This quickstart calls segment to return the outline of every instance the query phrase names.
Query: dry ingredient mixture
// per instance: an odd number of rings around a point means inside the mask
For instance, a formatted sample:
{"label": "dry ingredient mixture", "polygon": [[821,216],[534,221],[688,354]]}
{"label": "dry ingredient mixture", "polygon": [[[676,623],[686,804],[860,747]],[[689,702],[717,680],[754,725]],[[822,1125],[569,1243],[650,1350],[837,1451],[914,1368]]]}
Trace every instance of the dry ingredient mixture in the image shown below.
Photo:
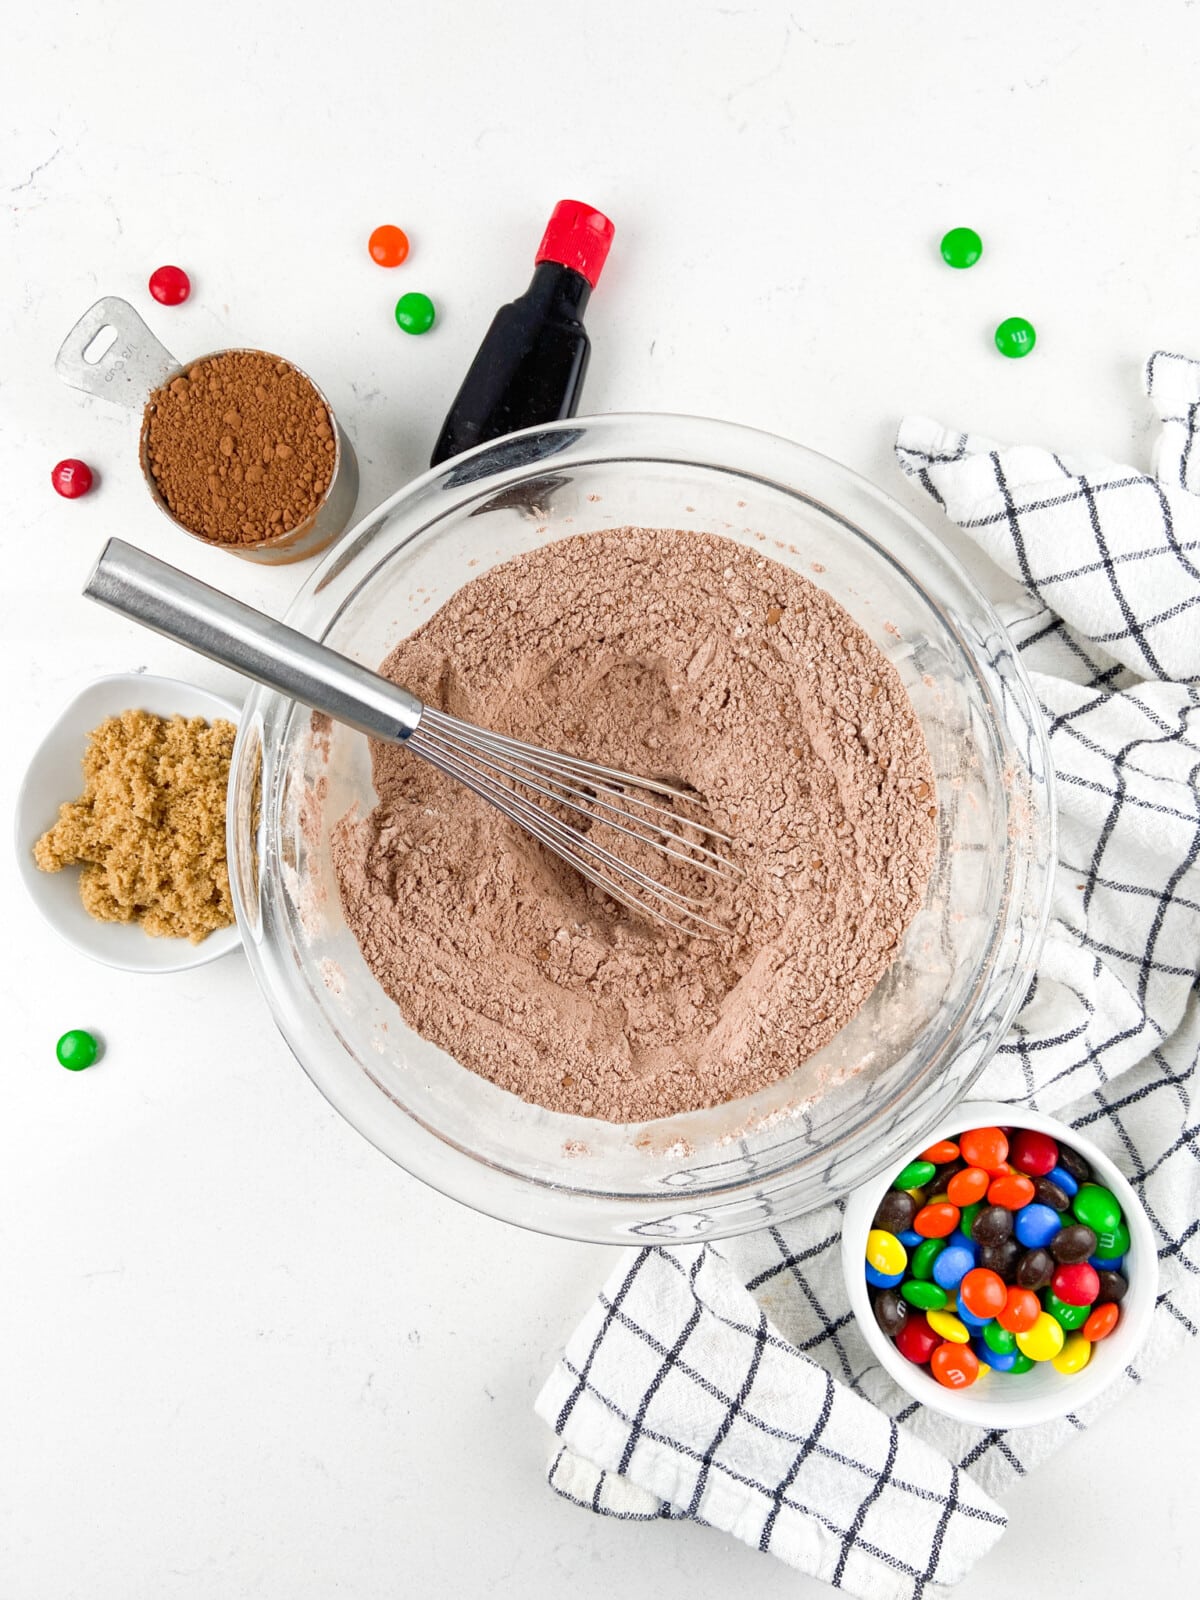
{"label": "dry ingredient mixture", "polygon": [[172,514],[192,532],[221,545],[253,544],[298,529],[316,514],[334,470],[335,440],[331,415],[311,382],[289,363],[259,350],[227,351],[198,362],[148,398],[143,425],[149,469]]}
{"label": "dry ingredient mixture", "polygon": [[148,934],[201,941],[211,932],[235,922],[226,861],[225,826],[226,792],[236,728],[229,721],[176,716],[166,719],[141,710],[130,710],[105,720],[91,735],[83,762],[85,789],[79,798],[61,805],[57,823],[38,840],[34,852],[38,867],[50,873],[81,864],[80,892],[84,908],[99,921],[139,922]]}
{"label": "dry ingredient mixture", "polygon": [[[921,727],[896,671],[838,603],[797,573],[721,537],[660,529],[625,528],[573,537],[511,560],[469,583],[388,657],[381,670],[437,707],[504,733],[695,789],[706,801],[714,824],[732,834],[744,875],[713,907],[732,932],[717,941],[675,934],[613,902],[480,800],[398,746],[373,747],[375,810],[341,819],[333,834],[334,861],[346,916],[372,971],[412,1026],[469,1068],[525,1099],[562,1112],[630,1123],[737,1099],[789,1074],[856,1014],[897,952],[902,932],[921,904],[936,845],[933,771]],[[713,881],[695,872],[696,893]]]}

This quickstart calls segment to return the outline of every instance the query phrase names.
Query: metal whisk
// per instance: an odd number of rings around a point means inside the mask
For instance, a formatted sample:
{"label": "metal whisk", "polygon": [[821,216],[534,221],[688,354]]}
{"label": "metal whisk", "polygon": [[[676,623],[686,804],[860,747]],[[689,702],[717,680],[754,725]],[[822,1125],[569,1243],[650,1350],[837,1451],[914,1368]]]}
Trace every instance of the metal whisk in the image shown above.
{"label": "metal whisk", "polygon": [[724,881],[742,872],[725,850],[733,841],[704,820],[702,800],[685,790],[497,734],[424,705],[417,697],[340,654],[119,539],[109,540],[83,594],[281,693],[378,739],[400,743],[489,803],[613,898],[685,933],[723,933],[723,927],[701,912],[710,902],[659,880],[612,847],[625,841]]}

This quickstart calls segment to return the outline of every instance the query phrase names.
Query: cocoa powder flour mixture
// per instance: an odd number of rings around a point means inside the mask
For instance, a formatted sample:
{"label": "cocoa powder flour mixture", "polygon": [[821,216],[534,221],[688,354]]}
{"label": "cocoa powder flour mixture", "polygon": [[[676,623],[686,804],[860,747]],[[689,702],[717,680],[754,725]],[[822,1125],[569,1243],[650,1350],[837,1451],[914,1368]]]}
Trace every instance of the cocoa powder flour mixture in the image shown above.
{"label": "cocoa powder flour mixture", "polygon": [[[388,657],[381,670],[435,706],[503,733],[694,789],[706,800],[714,825],[732,834],[745,876],[712,903],[730,936],[713,940],[674,933],[618,905],[477,798],[398,746],[375,746],[372,763],[378,804],[367,818],[344,817],[333,833],[334,862],[346,916],[372,971],[413,1028],[493,1083],[551,1109],[625,1124],[737,1099],[789,1074],[855,1015],[895,955],[904,929],[920,906],[935,851],[933,775],[923,732],[896,671],[837,602],[797,573],[718,536],[632,527],[569,538],[507,562],[469,583]],[[713,879],[682,866],[697,892],[713,891]]]}

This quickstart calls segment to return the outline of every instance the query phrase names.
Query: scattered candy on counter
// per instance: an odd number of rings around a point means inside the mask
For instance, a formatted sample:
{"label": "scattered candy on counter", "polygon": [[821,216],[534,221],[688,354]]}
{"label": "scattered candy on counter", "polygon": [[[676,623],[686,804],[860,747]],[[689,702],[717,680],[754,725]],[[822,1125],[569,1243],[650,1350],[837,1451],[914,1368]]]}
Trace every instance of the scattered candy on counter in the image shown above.
{"label": "scattered candy on counter", "polygon": [[950,266],[957,269],[966,269],[977,263],[982,255],[982,240],[976,231],[968,227],[957,227],[948,231],[941,240],[940,249],[943,260]]}
{"label": "scattered candy on counter", "polygon": [[386,224],[374,229],[369,238],[368,248],[371,258],[382,267],[393,268],[402,264],[409,254],[409,241],[407,235],[397,226]]}
{"label": "scattered candy on counter", "polygon": [[1034,348],[1036,341],[1036,333],[1032,324],[1024,317],[1010,317],[1001,322],[996,328],[994,338],[997,349],[1007,357],[1016,359],[1028,355]]}
{"label": "scattered candy on counter", "polygon": [[68,1070],[73,1071],[85,1070],[97,1060],[99,1053],[98,1041],[92,1034],[82,1029],[72,1029],[62,1035],[56,1043],[56,1053],[59,1063]]}
{"label": "scattered candy on counter", "polygon": [[408,292],[398,300],[395,309],[395,319],[400,328],[407,333],[417,335],[427,332],[433,325],[435,318],[435,309],[432,300],[425,294],[418,292]]}
{"label": "scattered candy on counter", "polygon": [[1131,1238],[1115,1195],[1095,1182],[1087,1161],[1039,1130],[969,1129],[956,1140],[941,1140],[900,1170],[879,1204],[867,1239],[865,1271],[877,1324],[909,1361],[928,1366],[938,1383],[955,1390],[977,1381],[983,1367],[1018,1375],[1045,1361],[1069,1376],[1087,1366],[1093,1345],[1111,1334],[1120,1319],[1119,1303],[1129,1287],[1123,1269]]}
{"label": "scattered candy on counter", "polygon": [[51,477],[52,486],[60,496],[70,499],[77,498],[85,494],[92,488],[94,480],[92,470],[84,461],[74,458],[68,458],[58,462],[52,470]]}
{"label": "scattered candy on counter", "polygon": [[187,300],[191,291],[191,284],[187,273],[177,266],[165,265],[156,269],[149,278],[148,285],[152,297],[161,304],[169,306],[179,305]]}

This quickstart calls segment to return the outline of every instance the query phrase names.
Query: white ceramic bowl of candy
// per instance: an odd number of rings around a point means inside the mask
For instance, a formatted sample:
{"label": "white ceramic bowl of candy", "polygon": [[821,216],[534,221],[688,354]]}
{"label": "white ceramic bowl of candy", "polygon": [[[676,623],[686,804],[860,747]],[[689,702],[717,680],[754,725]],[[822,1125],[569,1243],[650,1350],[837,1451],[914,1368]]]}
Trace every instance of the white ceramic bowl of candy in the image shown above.
{"label": "white ceramic bowl of candy", "polygon": [[1097,1146],[1065,1124],[1024,1107],[974,1101],[950,1113],[910,1161],[855,1191],[847,1201],[843,1229],[843,1269],[851,1305],[872,1352],[891,1377],[917,1401],[966,1423],[993,1428],[1029,1427],[1073,1412],[1096,1396],[1130,1364],[1146,1336],[1156,1301],[1158,1276],[1155,1240],[1143,1207],[1123,1173]]}

